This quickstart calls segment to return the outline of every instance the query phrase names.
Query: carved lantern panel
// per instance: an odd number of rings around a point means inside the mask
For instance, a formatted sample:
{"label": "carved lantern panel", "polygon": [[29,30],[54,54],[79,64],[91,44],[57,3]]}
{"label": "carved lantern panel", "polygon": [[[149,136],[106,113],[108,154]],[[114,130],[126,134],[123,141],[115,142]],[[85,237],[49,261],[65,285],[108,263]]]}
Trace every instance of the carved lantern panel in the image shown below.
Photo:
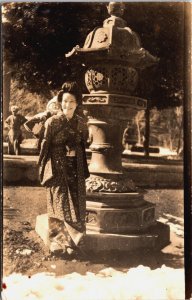
{"label": "carved lantern panel", "polygon": [[111,65],[107,64],[99,65],[100,64],[89,67],[85,75],[85,81],[87,89],[91,93],[107,93],[122,94],[131,95],[135,90],[137,86],[138,80],[138,74],[136,69],[118,64]]}

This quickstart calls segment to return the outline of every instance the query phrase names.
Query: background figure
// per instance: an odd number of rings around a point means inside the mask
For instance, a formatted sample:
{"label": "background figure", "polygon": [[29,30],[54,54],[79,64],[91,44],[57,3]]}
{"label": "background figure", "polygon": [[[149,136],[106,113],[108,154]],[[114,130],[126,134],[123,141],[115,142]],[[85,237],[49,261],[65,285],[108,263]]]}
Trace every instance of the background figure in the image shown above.
{"label": "background figure", "polygon": [[89,175],[86,158],[85,149],[85,143],[87,139],[87,127],[83,118],[78,115],[78,108],[81,103],[81,95],[79,88],[75,82],[67,82],[63,85],[57,101],[61,102],[62,112],[49,118],[45,123],[45,130],[40,152],[39,161],[39,172],[41,184],[46,187],[47,195],[47,205],[49,225],[50,249],[51,252],[71,253],[79,248],[82,243],[85,233],[86,195],[85,180]]}
{"label": "background figure", "polygon": [[11,106],[11,109],[12,115],[8,117],[5,121],[5,125],[8,129],[8,154],[14,154],[19,155],[20,153],[20,145],[22,141],[22,134],[21,127],[27,120],[25,117],[18,113],[19,109],[19,107],[17,106]]}
{"label": "background figure", "polygon": [[137,127],[134,121],[128,121],[127,126],[124,131],[122,140],[122,144],[125,150],[129,150],[138,143],[138,134]]}
{"label": "background figure", "polygon": [[45,121],[52,116],[57,114],[60,110],[61,113],[61,104],[62,103],[58,102],[58,96],[53,97],[48,103],[46,107],[46,111],[39,113],[35,115],[29,120],[24,124],[25,129],[30,132],[32,132],[35,137],[39,140],[38,143],[38,148],[40,151],[40,147],[43,137],[45,128],[44,127]]}

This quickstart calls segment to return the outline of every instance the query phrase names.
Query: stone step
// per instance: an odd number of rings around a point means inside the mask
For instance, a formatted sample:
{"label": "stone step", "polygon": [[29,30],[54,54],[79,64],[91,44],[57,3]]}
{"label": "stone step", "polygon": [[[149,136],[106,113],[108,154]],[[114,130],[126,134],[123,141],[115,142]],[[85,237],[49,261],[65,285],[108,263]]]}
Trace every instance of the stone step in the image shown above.
{"label": "stone step", "polygon": [[[144,233],[132,234],[120,234],[102,233],[94,232],[90,230],[87,230],[85,240],[86,249],[96,253],[98,252],[115,250],[122,251],[132,251],[138,249],[144,249],[159,250],[167,246],[170,242],[170,233],[169,226],[159,222],[156,222],[156,224],[150,228]],[[49,247],[50,243],[48,232],[48,218],[47,214],[43,214],[36,217],[36,225],[35,229],[37,233],[41,238],[47,247]]]}

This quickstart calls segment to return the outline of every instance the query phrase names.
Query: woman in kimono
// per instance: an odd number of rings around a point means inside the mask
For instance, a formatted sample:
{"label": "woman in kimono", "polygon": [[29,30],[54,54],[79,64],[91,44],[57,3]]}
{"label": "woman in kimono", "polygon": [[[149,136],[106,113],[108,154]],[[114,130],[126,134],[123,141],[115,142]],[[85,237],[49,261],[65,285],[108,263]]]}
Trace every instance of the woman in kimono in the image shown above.
{"label": "woman in kimono", "polygon": [[47,204],[50,242],[50,251],[55,253],[59,251],[70,254],[76,249],[80,249],[83,242],[83,238],[85,234],[86,195],[85,180],[89,175],[87,164],[84,144],[87,139],[87,127],[83,118],[78,115],[78,108],[81,103],[82,98],[77,83],[73,82],[67,82],[63,84],[62,89],[58,95],[58,102],[61,102],[62,112],[49,118],[45,123],[45,130],[39,157],[40,177],[41,184],[46,187],[47,195]]}

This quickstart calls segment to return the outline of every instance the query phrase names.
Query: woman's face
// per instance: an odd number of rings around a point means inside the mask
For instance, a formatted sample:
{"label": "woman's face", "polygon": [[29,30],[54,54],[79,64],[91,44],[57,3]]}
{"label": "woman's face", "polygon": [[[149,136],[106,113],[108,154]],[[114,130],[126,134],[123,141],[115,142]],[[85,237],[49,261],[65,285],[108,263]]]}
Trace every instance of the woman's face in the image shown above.
{"label": "woman's face", "polygon": [[62,104],[61,102],[63,113],[67,116],[65,117],[71,118],[73,115],[78,104],[77,103],[75,96],[69,93],[64,93],[62,97]]}

